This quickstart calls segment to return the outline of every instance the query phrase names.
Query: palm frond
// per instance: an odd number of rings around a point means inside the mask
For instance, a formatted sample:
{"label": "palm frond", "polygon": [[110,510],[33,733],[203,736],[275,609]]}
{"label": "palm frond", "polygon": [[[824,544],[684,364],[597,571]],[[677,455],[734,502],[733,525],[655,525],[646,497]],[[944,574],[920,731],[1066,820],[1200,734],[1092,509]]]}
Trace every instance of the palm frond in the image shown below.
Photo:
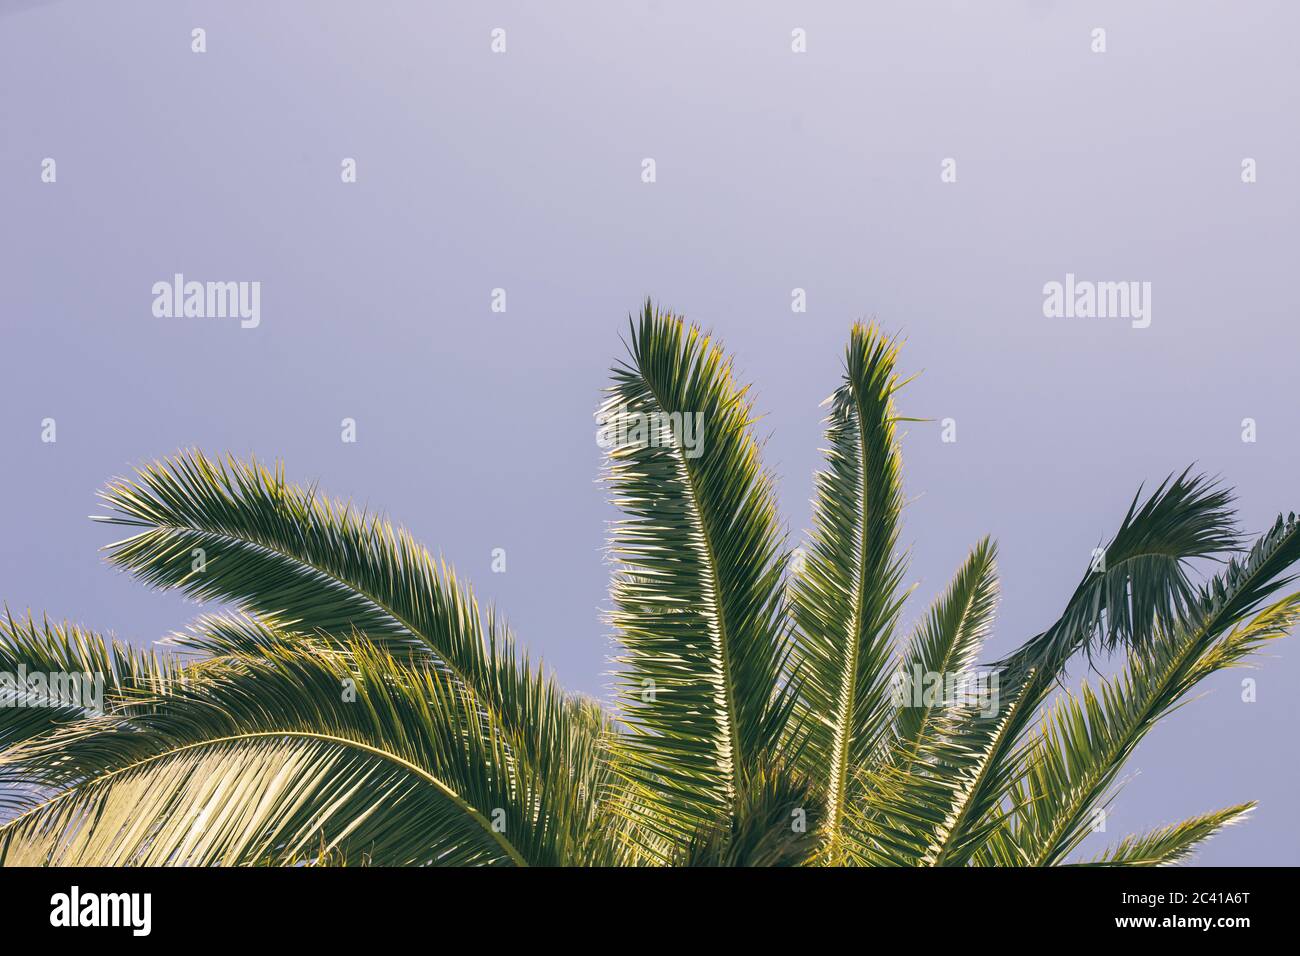
{"label": "palm frond", "polygon": [[380,519],[287,482],[283,470],[229,459],[223,464],[193,450],[142,468],[133,480],[114,480],[101,495],[111,512],[100,521],[142,530],[107,547],[110,561],[156,587],[181,590],[197,599],[231,602],[246,611],[291,624],[296,630],[350,641],[357,633],[402,660],[435,662],[487,714],[517,759],[528,762],[537,774],[559,781],[568,777],[566,762],[576,750],[592,751],[588,705],[571,699],[516,649],[514,639],[489,611],[485,623],[472,593],[408,534]]}
{"label": "palm frond", "polygon": [[[34,768],[18,766],[10,756],[11,749],[22,743],[39,739],[72,722],[116,709],[122,702],[157,693],[174,681],[181,666],[169,656],[143,651],[72,624],[35,619],[32,615],[17,620],[7,610],[0,622],[0,718],[0,811],[11,812],[46,794],[47,779]],[[34,690],[32,681],[38,674],[43,690]]]}
{"label": "palm frond", "polygon": [[1216,558],[1239,547],[1239,537],[1232,526],[1231,493],[1205,478],[1185,472],[1164,482],[1143,502],[1139,490],[1114,538],[1104,550],[1104,560],[1094,564],[1070,598],[1064,612],[1053,625],[994,666],[1000,670],[1004,713],[992,725],[982,716],[968,718],[974,724],[960,732],[988,742],[988,749],[978,751],[977,769],[967,769],[960,774],[974,786],[960,799],[961,811],[946,829],[941,845],[931,848],[930,858],[948,865],[966,863],[1003,818],[1002,803],[1019,777],[1016,766],[1028,744],[1026,733],[1074,654],[1122,645],[1147,647],[1162,628],[1175,627],[1196,596],[1188,564],[1197,559]]}
{"label": "palm frond", "polygon": [[[617,809],[619,794],[608,751],[617,730],[599,702],[576,695],[567,695],[553,723],[543,718],[533,727],[532,753],[553,749],[553,758],[542,768],[533,768],[547,815],[567,822],[569,830],[561,851],[565,862],[595,865],[627,865],[641,863],[640,842],[627,832],[629,822]],[[184,632],[173,636],[172,643],[183,652],[200,652],[211,656],[189,667],[187,673],[203,672],[231,658],[256,657],[289,644],[294,650],[347,656],[364,643],[358,634],[352,640],[340,640],[330,635],[302,635],[297,624],[235,614],[203,616]],[[502,733],[513,759],[518,736]],[[545,714],[549,703],[544,699],[533,704],[537,714]]]}
{"label": "palm frond", "polygon": [[1119,529],[1072,594],[1062,615],[1048,630],[1028,641],[1002,663],[1009,668],[1035,668],[1046,682],[1054,679],[1072,656],[1079,651],[1148,643],[1157,629],[1175,625],[1195,595],[1189,563],[1197,559],[1218,559],[1240,548],[1240,537],[1233,524],[1232,493],[1203,475],[1190,475],[1190,468],[1178,476],[1165,479],[1144,502],[1139,489]]}
{"label": "palm frond", "polygon": [[996,567],[996,545],[987,538],[977,544],[959,570],[947,590],[934,604],[911,638],[898,679],[906,704],[897,708],[895,721],[897,738],[904,752],[926,737],[928,727],[948,701],[942,700],[932,705],[921,702],[918,707],[906,691],[915,688],[919,675],[953,676],[958,683],[969,673],[984,640],[991,629],[999,591]]}
{"label": "palm frond", "polygon": [[902,752],[861,770],[863,800],[851,807],[846,824],[846,857],[851,862],[869,865],[946,866],[966,864],[999,821],[998,807],[1004,794],[1015,784],[1018,764],[993,759],[1007,748],[1019,752],[1010,739],[1019,723],[1019,709],[1030,705],[1027,691],[1035,678],[1033,671],[1021,677],[1022,683],[1002,686],[994,699],[982,704],[959,701],[946,705],[928,721],[924,733]]}
{"label": "palm frond", "polygon": [[1245,620],[1267,596],[1293,580],[1283,573],[1300,555],[1300,524],[1281,522],[1258,542],[1244,562],[1231,562],[1226,570],[1201,590],[1198,600],[1172,632],[1159,632],[1150,644],[1130,649],[1126,669],[1114,679],[1101,681],[1096,692],[1085,682],[1078,696],[1066,694],[1052,705],[1025,756],[1021,789],[1013,801],[1017,810],[1008,821],[1005,835],[1017,844],[1017,855],[1031,865],[1048,865],[1062,861],[1086,837],[1092,813],[1106,802],[1106,793],[1130,755],[1156,722],[1178,707],[1196,685],[1218,671],[1235,666],[1264,643],[1287,635],[1300,620],[1300,593],[1284,597]]}
{"label": "palm frond", "polygon": [[905,595],[900,590],[906,562],[896,553],[902,497],[894,396],[901,384],[895,366],[898,345],[874,328],[856,324],[851,331],[843,382],[828,401],[831,410],[826,422],[827,464],[815,477],[814,526],[802,565],[793,579],[792,602],[798,637],[791,665],[799,683],[799,724],[808,730],[803,752],[805,771],[816,778],[825,796],[824,824],[828,853],[834,854],[841,820],[855,778],[853,770],[869,760],[888,728],[891,715],[889,695],[894,629]]}
{"label": "palm frond", "polygon": [[1253,801],[1200,815],[1170,826],[1162,827],[1141,836],[1129,836],[1091,861],[1072,865],[1089,866],[1155,866],[1174,865],[1187,862],[1199,845],[1225,828],[1243,820],[1257,806]]}
{"label": "palm frond", "polygon": [[1009,715],[1000,711],[1001,702],[991,699],[985,705],[966,698],[995,692],[997,688],[976,686],[971,668],[991,624],[998,593],[994,544],[986,538],[974,548],[943,595],[936,600],[912,637],[895,678],[896,707],[893,732],[885,750],[857,772],[864,794],[851,808],[845,856],[849,861],[880,865],[920,865],[936,855],[950,831],[970,812],[966,807],[985,757],[1003,732]]}
{"label": "palm frond", "polygon": [[[0,672],[15,674],[21,669],[29,673],[83,675],[102,678],[106,699],[164,685],[177,673],[179,664],[168,656],[138,649],[123,641],[109,640],[94,632],[67,622],[58,622],[45,618],[38,622],[32,614],[18,620],[7,610],[0,620]],[[0,725],[0,747],[5,743],[3,725]],[[88,707],[72,707],[81,714],[86,714]]]}
{"label": "palm frond", "polygon": [[783,543],[770,480],[760,466],[758,448],[750,433],[752,409],[721,348],[696,327],[648,305],[631,330],[630,361],[613,369],[613,383],[600,410],[603,441],[608,447],[607,476],[613,500],[627,515],[614,525],[611,553],[618,566],[612,588],[612,621],[621,645],[620,702],[629,732],[617,741],[621,770],[635,792],[644,822],[671,843],[685,840],[743,810],[743,793],[777,746],[788,709],[779,681],[788,641],[782,603]]}
{"label": "palm frond", "polygon": [[820,802],[813,784],[790,767],[763,768],[750,782],[742,796],[742,809],[726,821],[700,831],[687,844],[676,851],[672,859],[675,865],[701,867],[778,867],[803,865],[818,852]]}
{"label": "palm frond", "polygon": [[292,733],[262,736],[247,733],[159,753],[71,788],[0,829],[0,865],[124,866],[129,865],[243,865],[296,859],[321,842],[345,859],[364,858],[394,865],[424,863],[469,864],[502,862],[511,859],[492,836],[490,821],[475,824],[477,814],[431,776],[354,742]]}
{"label": "palm frond", "polygon": [[[501,731],[462,688],[436,669],[412,666],[363,641],[332,655],[287,638],[252,657],[230,656],[206,668],[201,682],[177,688],[132,712],[85,720],[13,749],[14,760],[26,766],[45,764],[64,790],[0,829],[24,854],[48,852],[52,862],[68,862],[111,851],[113,860],[245,863],[300,852],[323,839],[332,850],[363,853],[374,863],[485,862],[552,864],[578,859],[584,821],[568,815],[576,802],[565,795],[582,783],[571,779],[555,790],[512,752]],[[185,827],[215,818],[223,821],[190,858]],[[158,794],[135,815],[121,816],[142,793]],[[402,794],[414,794],[415,804],[398,805]],[[318,774],[315,761],[332,770]]]}

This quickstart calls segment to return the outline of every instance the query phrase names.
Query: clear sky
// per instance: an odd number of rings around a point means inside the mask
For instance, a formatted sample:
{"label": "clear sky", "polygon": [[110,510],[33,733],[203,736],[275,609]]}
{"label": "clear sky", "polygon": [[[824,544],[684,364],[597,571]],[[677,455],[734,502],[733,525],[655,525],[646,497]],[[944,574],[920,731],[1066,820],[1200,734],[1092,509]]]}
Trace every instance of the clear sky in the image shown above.
{"label": "clear sky", "polygon": [[[572,689],[607,694],[606,522],[593,415],[630,312],[648,295],[717,331],[754,389],[793,541],[808,524],[822,400],[833,388],[850,322],[866,316],[906,335],[904,413],[935,420],[910,426],[904,446],[915,620],[981,534],[999,539],[1005,594],[992,655],[1048,625],[1139,487],[1194,462],[1238,487],[1244,527],[1256,532],[1299,503],[1295,257],[1300,244],[1300,8],[1292,3],[321,3],[55,2],[0,0],[0,572],[0,600],[147,643],[184,624],[197,609],[109,570],[96,552],[114,533],[87,520],[102,481],[181,446],[285,460],[289,476],[382,510],[455,564]],[[1255,817],[1205,847],[1200,862],[1299,864],[1300,649],[1291,637],[1261,662],[1256,703],[1241,702],[1240,673],[1225,675],[1142,744],[1108,823],[1107,839],[1250,798],[1262,801]],[[179,272],[194,280],[261,282],[261,322],[154,317],[152,285]],[[1151,282],[1150,327],[1121,318],[1045,318],[1043,285],[1078,280]],[[491,573],[491,549],[506,548],[506,574]],[[806,289],[807,312],[791,311],[792,289]],[[941,442],[941,419],[955,420],[957,442]],[[355,419],[357,442],[341,442],[342,419]],[[55,419],[57,442],[41,442],[43,419]],[[1256,420],[1257,441],[1242,442],[1242,419]],[[192,52],[194,28],[206,30],[206,53]],[[344,159],[356,160],[357,182],[342,182]],[[493,29],[505,29],[505,53],[491,51]],[[44,159],[55,159],[56,182],[41,182]],[[506,290],[506,312],[490,309],[496,288]],[[941,181],[944,160],[955,159],[956,182]]]}

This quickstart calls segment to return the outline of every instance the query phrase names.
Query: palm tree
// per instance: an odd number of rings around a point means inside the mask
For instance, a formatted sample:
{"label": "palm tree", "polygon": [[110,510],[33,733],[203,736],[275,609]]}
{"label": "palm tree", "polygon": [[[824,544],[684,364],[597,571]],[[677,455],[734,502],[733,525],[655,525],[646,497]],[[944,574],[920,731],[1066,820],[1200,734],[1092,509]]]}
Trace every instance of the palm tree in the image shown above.
{"label": "palm tree", "polygon": [[[685,864],[1054,865],[1071,859],[1139,741],[1201,681],[1289,630],[1300,616],[1300,594],[1278,597],[1300,552],[1300,523],[1284,517],[1247,550],[1234,529],[1230,492],[1186,471],[1137,498],[1054,622],[990,669],[975,666],[998,599],[994,544],[980,541],[911,635],[899,634],[907,567],[898,545],[901,506],[897,342],[858,324],[849,337],[843,380],[828,401],[826,469],[816,476],[814,526],[805,547],[791,554],[752,432],[751,406],[720,346],[694,326],[645,305],[601,411],[612,498],[626,514],[613,528],[612,622],[621,643],[617,710],[562,691],[442,563],[388,522],[288,482],[282,470],[190,452],[148,466],[102,491],[108,523],[129,527],[131,536],[108,546],[109,560],[147,583],[231,608],[199,618],[163,652],[146,653],[74,626],[9,616],[0,628],[0,671],[104,674],[102,708],[66,700],[0,708],[0,860],[9,864]],[[1171,864],[1252,807],[1243,803],[1123,840],[1087,863]],[[1069,692],[1062,684],[1071,660],[1114,654],[1117,674]],[[1217,573],[1194,585],[1190,565],[1201,558],[1221,562]],[[702,422],[702,445],[688,448],[679,425]],[[23,703],[30,689],[10,683],[5,704]],[[996,694],[965,695],[982,674]]]}

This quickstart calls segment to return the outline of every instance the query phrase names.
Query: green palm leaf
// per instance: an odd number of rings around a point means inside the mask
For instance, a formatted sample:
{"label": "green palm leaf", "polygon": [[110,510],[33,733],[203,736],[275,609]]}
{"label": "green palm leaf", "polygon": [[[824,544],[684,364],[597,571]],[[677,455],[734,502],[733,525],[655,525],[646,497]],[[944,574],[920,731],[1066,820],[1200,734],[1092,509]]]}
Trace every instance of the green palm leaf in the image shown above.
{"label": "green palm leaf", "polygon": [[760,774],[744,791],[745,806],[726,823],[697,832],[672,860],[675,865],[719,867],[778,867],[803,865],[817,852],[819,801],[810,781],[798,774],[783,769]]}
{"label": "green palm leaf", "polygon": [[1146,644],[1159,629],[1174,626],[1196,593],[1189,574],[1190,563],[1197,559],[1217,559],[1238,549],[1240,540],[1233,524],[1232,493],[1204,477],[1186,472],[1164,480],[1143,503],[1139,489],[1119,529],[1069,598],[1065,612],[1049,629],[1024,644],[1003,662],[1009,669],[1035,668],[1048,685],[1077,651],[1100,647],[1104,649]]}
{"label": "green palm leaf", "polygon": [[966,864],[1001,820],[1003,802],[1020,776],[1016,767],[1028,743],[1026,736],[1034,718],[1075,654],[1126,643],[1136,647],[1147,646],[1161,629],[1176,625],[1196,594],[1189,573],[1192,560],[1216,557],[1237,547],[1239,539],[1232,526],[1231,494],[1203,477],[1183,473],[1162,483],[1143,503],[1139,492],[1114,537],[1071,596],[1063,613],[1049,629],[1027,642],[999,664],[1002,712],[993,721],[981,715],[968,715],[959,736],[980,741],[978,746],[963,745],[956,774],[967,782],[953,813],[925,857],[946,865]]}
{"label": "green palm leaf", "polygon": [[835,856],[845,805],[852,799],[853,769],[864,765],[879,745],[891,718],[889,691],[895,625],[904,596],[900,588],[906,562],[896,552],[902,496],[894,396],[901,384],[894,366],[898,347],[875,329],[855,324],[847,351],[843,383],[828,401],[831,410],[826,424],[827,468],[816,476],[812,537],[793,583],[792,601],[799,640],[792,664],[799,681],[799,724],[808,732],[803,754],[805,772],[819,781],[825,800],[824,824],[829,855]]}
{"label": "green palm leaf", "polygon": [[[776,752],[788,706],[778,685],[787,643],[781,583],[785,560],[770,480],[762,470],[750,428],[753,412],[720,347],[695,327],[648,305],[631,330],[630,361],[613,369],[614,382],[600,412],[613,500],[627,515],[614,526],[612,555],[618,566],[612,590],[614,626],[622,646],[621,705],[629,733],[617,740],[621,770],[634,788],[645,824],[672,840],[687,840],[741,812],[765,765]],[[700,443],[691,449],[684,429],[695,426]]]}
{"label": "green palm leaf", "polygon": [[1015,784],[1018,765],[993,759],[1007,748],[1016,753],[1013,741],[1021,709],[1030,705],[1027,690],[1034,677],[1032,670],[1019,685],[1002,684],[996,710],[965,703],[950,704],[927,722],[923,735],[890,758],[861,769],[863,802],[852,807],[846,825],[848,858],[854,862],[872,865],[932,866],[964,864],[1000,821],[996,811],[1000,798]]}
{"label": "green palm leaf", "polygon": [[[471,591],[461,587],[450,569],[437,563],[412,537],[384,521],[287,482],[283,472],[233,460],[221,464],[195,450],[139,469],[135,480],[116,480],[100,495],[111,511],[102,521],[142,530],[108,547],[110,560],[153,586],[180,590],[199,599],[231,602],[245,610],[292,623],[296,630],[345,639],[357,633],[403,659],[436,663],[490,719],[518,759],[527,761],[540,776],[566,781],[573,753],[594,754],[600,745],[585,705],[571,699],[517,652],[512,636],[489,615],[485,625]],[[591,788],[581,788],[574,798],[595,800]]]}
{"label": "green palm leaf", "polygon": [[[0,685],[0,807],[10,811],[26,806],[31,799],[45,793],[49,782],[36,768],[16,765],[10,751],[23,742],[40,739],[67,724],[96,715],[98,707],[110,712],[125,701],[162,692],[179,673],[179,665],[167,656],[141,651],[121,641],[110,641],[97,634],[71,624],[44,620],[39,623],[30,615],[20,621],[7,612],[0,622],[0,672],[9,678]],[[60,692],[37,695],[18,685],[22,674],[54,678]]]}
{"label": "green palm leaf", "polygon": [[1076,865],[1093,866],[1153,866],[1172,865],[1187,862],[1196,848],[1202,843],[1226,827],[1242,821],[1256,805],[1251,802],[1193,817],[1174,825],[1163,827],[1141,836],[1129,836],[1090,862]]}
{"label": "green palm leaf", "polygon": [[1023,778],[1028,728],[1071,658],[1099,638],[1104,648],[1126,639],[1137,647],[1148,646],[1165,622],[1175,624],[1195,598],[1186,563],[1236,545],[1226,508],[1231,497],[1202,479],[1183,475],[1161,485],[1145,503],[1133,505],[1105,553],[1107,560],[1079,585],[1057,624],[1000,663],[1000,701],[997,715],[984,714],[977,708],[950,708],[947,716],[930,726],[915,749],[917,761],[901,769],[896,758],[864,772],[871,793],[853,821],[854,844],[851,855],[866,862],[894,862],[909,865],[962,865],[970,862],[1007,823],[1002,805]]}
{"label": "green palm leaf", "polygon": [[1017,845],[1017,855],[1031,866],[1059,863],[1086,837],[1092,812],[1105,803],[1105,794],[1134,749],[1156,722],[1176,708],[1197,684],[1219,670],[1237,665],[1264,642],[1284,636],[1300,621],[1300,595],[1287,596],[1246,619],[1268,595],[1290,582],[1284,571],[1300,557],[1300,522],[1279,520],[1272,531],[1261,538],[1243,562],[1234,561],[1204,589],[1185,619],[1168,632],[1160,631],[1149,644],[1131,649],[1127,668],[1114,680],[1102,681],[1095,692],[1085,683],[1079,696],[1065,695],[1051,707],[1025,759],[1021,789],[1015,800],[1017,812],[1009,822],[1009,836]]}
{"label": "green palm leaf", "polygon": [[[895,709],[894,732],[886,752],[857,772],[862,796],[850,810],[848,860],[877,865],[920,865],[932,857],[948,832],[961,821],[964,802],[971,795],[982,761],[1008,724],[1008,715],[996,709],[989,713],[965,696],[976,689],[970,682],[976,654],[991,626],[998,593],[994,544],[986,538],[973,549],[944,594],[936,601],[912,637],[894,681],[899,704]],[[925,683],[932,677],[944,681],[936,690]],[[950,687],[958,694],[955,700],[948,696]]]}
{"label": "green palm leaf", "polygon": [[[899,677],[899,685],[903,692],[914,689],[919,675],[952,675],[959,680],[970,672],[983,641],[991,629],[998,598],[998,582],[996,568],[996,545],[987,538],[978,543],[957,573],[945,594],[934,604],[910,641]],[[923,699],[918,707],[910,695],[905,693],[905,705],[897,708],[895,720],[897,740],[907,762],[912,760],[906,755],[928,737],[929,727],[942,716],[945,700],[929,706]]]}
{"label": "green palm leaf", "polygon": [[510,861],[509,848],[495,843],[488,820],[475,825],[477,814],[434,778],[353,741],[289,733],[269,736],[249,735],[207,741],[151,756],[71,788],[0,830],[0,865],[239,865],[286,862],[314,852],[338,854],[342,861],[374,861],[392,865],[436,862],[461,865]]}
{"label": "green palm leaf", "polygon": [[[233,830],[211,850],[224,862],[257,862],[270,853],[302,854],[305,839],[322,840],[329,849],[364,852],[372,862],[437,862],[473,832],[474,859],[498,862],[555,864],[577,856],[582,821],[563,818],[572,801],[547,799],[546,783],[513,754],[499,729],[476,707],[473,698],[438,670],[412,666],[363,641],[331,653],[268,632],[259,656],[230,656],[207,664],[199,681],[174,685],[167,694],[105,717],[88,719],[14,749],[12,757],[19,765],[42,766],[65,790],[7,825],[3,832],[21,832],[28,852],[42,834],[55,841],[48,848],[54,861],[81,841],[92,847],[102,835],[76,828],[77,838],[60,837],[74,820],[88,813],[86,826],[115,828],[122,821],[91,809],[118,807],[117,788],[156,787],[161,801],[183,799],[194,786],[189,775],[230,763],[231,787],[217,789],[189,809],[245,821],[248,832]],[[384,802],[371,803],[368,787],[415,788],[436,812],[437,828],[422,816],[404,844],[378,841],[372,831],[404,816],[396,807],[384,814]],[[167,820],[176,813],[160,802],[154,822],[111,837],[125,859],[169,860],[184,848]],[[346,795],[332,773],[318,778],[306,757],[339,764],[338,775],[356,775],[361,802],[332,806]],[[253,803],[271,778],[284,785],[271,796],[289,801],[283,808]],[[359,843],[342,839],[354,831],[371,836]],[[277,820],[289,829],[261,831]],[[313,820],[319,825],[314,836],[304,828]]]}

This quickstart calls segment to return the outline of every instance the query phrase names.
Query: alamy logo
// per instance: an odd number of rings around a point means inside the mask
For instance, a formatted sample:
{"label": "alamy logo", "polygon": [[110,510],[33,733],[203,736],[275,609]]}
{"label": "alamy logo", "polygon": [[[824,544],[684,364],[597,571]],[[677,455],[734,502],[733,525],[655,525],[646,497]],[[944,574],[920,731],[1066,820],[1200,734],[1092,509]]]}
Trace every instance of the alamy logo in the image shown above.
{"label": "alamy logo", "polygon": [[1125,281],[1094,282],[1090,281],[1077,281],[1074,273],[1066,273],[1065,282],[1050,281],[1043,286],[1043,316],[1050,318],[1129,318],[1133,328],[1147,328],[1151,323],[1151,282]]}
{"label": "alamy logo", "polygon": [[260,323],[260,281],[186,281],[182,273],[176,273],[170,282],[164,280],[153,283],[152,290],[154,297],[152,313],[157,318],[240,318],[241,328],[256,328]]}
{"label": "alamy logo", "polygon": [[136,937],[147,936],[151,933],[151,893],[81,893],[78,886],[73,885],[68,893],[56,893],[51,898],[50,925],[56,927],[130,927]]}
{"label": "alamy logo", "polygon": [[103,714],[104,706],[105,677],[103,673],[75,672],[29,672],[24,663],[19,663],[16,672],[0,671],[0,708],[75,708]]}
{"label": "alamy logo", "polygon": [[995,670],[924,671],[919,663],[910,670],[902,669],[895,673],[891,681],[891,701],[898,708],[942,709],[955,708],[976,710],[982,717],[989,718],[998,715],[1000,704],[1000,672]]}
{"label": "alamy logo", "polygon": [[630,411],[625,405],[602,409],[596,416],[598,421],[597,444],[603,449],[635,447],[676,447],[682,449],[683,456],[689,459],[698,458],[703,452],[704,426],[703,413],[655,412]]}

